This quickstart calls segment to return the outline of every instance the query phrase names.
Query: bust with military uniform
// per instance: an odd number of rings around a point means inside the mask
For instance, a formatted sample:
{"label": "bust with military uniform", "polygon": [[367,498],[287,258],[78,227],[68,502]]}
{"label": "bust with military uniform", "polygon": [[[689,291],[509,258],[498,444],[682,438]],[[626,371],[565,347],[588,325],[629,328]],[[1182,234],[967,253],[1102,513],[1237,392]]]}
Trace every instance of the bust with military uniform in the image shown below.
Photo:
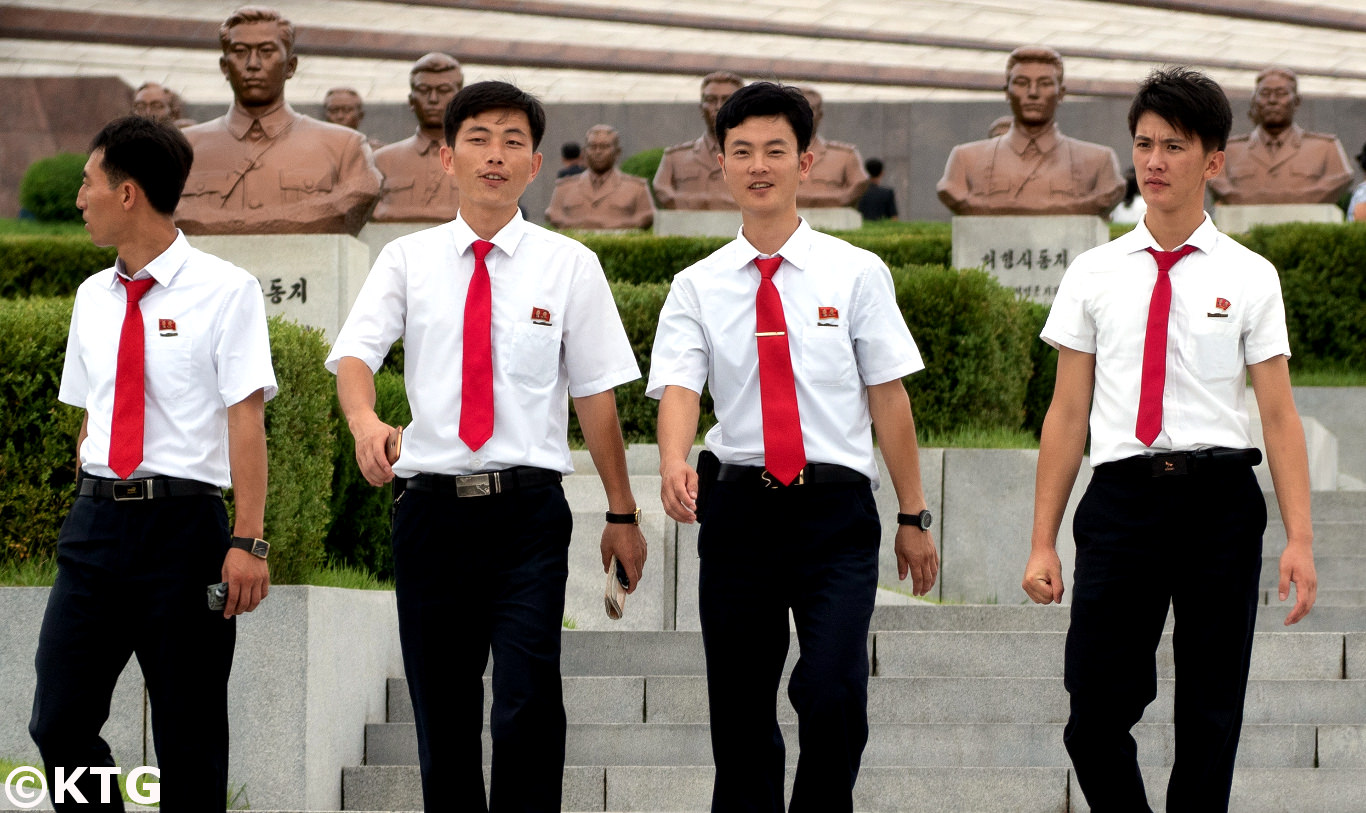
{"label": "bust with military uniform", "polygon": [[648,228],[654,221],[654,206],[645,180],[622,172],[615,165],[621,153],[619,134],[616,129],[604,124],[598,124],[588,130],[585,143],[587,171],[558,179],[545,217],[554,227],[590,230],[614,230]]}
{"label": "bust with military uniform", "polygon": [[1350,186],[1353,176],[1341,143],[1333,134],[1309,132],[1293,122],[1299,103],[1296,74],[1288,69],[1272,66],[1257,76],[1256,90],[1249,109],[1249,116],[1256,125],[1251,133],[1228,139],[1224,173],[1209,182],[1209,187],[1216,201],[1229,205],[1335,203]]}
{"label": "bust with military uniform", "polygon": [[443,119],[446,107],[463,86],[463,73],[459,62],[452,56],[441,53],[428,53],[416,61],[410,71],[409,105],[418,122],[415,135],[378,150],[375,154],[375,163],[384,178],[380,200],[371,219],[377,222],[444,222],[454,219],[459,206],[459,191],[454,178],[443,170],[440,158],[440,148],[443,142]]}
{"label": "bust with military uniform", "polygon": [[687,210],[733,210],[737,208],[724,180],[718,158],[720,149],[714,134],[716,113],[735,91],[744,85],[744,80],[736,74],[726,71],[716,71],[702,78],[700,111],[706,126],[704,133],[697,139],[667,148],[653,180],[653,188],[660,208]]}
{"label": "bust with military uniform", "polygon": [[272,9],[247,5],[235,11],[220,27],[220,68],[234,90],[234,103],[225,116],[184,129],[196,159],[174,218],[186,234],[313,233],[357,233],[369,217],[380,188],[380,176],[365,138],[358,132],[296,113],[284,100],[284,83],[296,72],[293,26]]}
{"label": "bust with military uniform", "polygon": [[822,208],[851,206],[857,203],[868,184],[869,177],[863,166],[863,161],[856,146],[850,143],[826,140],[817,134],[823,115],[823,101],[820,93],[811,87],[798,88],[809,104],[813,114],[813,132],[809,148],[815,158],[806,178],[798,185],[797,200],[798,208]]}

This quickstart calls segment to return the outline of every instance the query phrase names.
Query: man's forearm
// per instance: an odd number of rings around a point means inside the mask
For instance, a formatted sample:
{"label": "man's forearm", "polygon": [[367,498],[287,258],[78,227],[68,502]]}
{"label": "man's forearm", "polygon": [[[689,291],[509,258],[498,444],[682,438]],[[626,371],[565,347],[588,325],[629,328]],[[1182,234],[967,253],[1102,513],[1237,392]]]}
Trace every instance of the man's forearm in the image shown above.
{"label": "man's forearm", "polygon": [[631,491],[623,441],[616,405],[614,391],[610,389],[601,393],[574,399],[575,409],[585,441],[608,497],[609,511],[615,513],[630,513],[636,510],[636,503]]}
{"label": "man's forearm", "polygon": [[868,388],[868,403],[876,437],[898,498],[899,510],[904,513],[917,513],[926,507],[919,461],[918,444],[910,401],[902,382],[898,379]]}
{"label": "man's forearm", "polygon": [[268,466],[266,437],[264,423],[264,392],[258,390],[240,402],[228,408],[229,453],[235,512],[234,535],[254,538],[264,536],[264,512],[267,488]]}
{"label": "man's forearm", "polygon": [[660,403],[657,425],[657,435],[662,468],[665,463],[686,461],[695,440],[700,413],[700,395],[684,387],[671,385],[666,388]]}
{"label": "man's forearm", "polygon": [[376,393],[373,374],[366,364],[358,358],[347,356],[339,360],[337,371],[337,387],[339,403],[344,415],[354,431],[356,419],[375,415]]}

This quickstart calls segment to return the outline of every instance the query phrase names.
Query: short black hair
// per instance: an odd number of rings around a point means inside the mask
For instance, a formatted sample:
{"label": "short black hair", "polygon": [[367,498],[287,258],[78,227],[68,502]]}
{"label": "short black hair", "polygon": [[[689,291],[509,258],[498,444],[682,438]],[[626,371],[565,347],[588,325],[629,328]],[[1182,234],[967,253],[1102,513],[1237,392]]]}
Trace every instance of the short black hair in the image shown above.
{"label": "short black hair", "polygon": [[882,175],[884,168],[883,162],[878,158],[870,158],[865,161],[864,169],[870,177],[876,177]]}
{"label": "short black hair", "polygon": [[571,160],[578,159],[581,154],[581,146],[576,142],[563,142],[561,149],[561,158],[565,160]]}
{"label": "short black hair", "polygon": [[726,132],[740,125],[748,118],[780,115],[786,118],[792,127],[797,140],[798,152],[805,152],[809,147],[814,129],[812,108],[806,98],[797,88],[769,82],[756,82],[740,88],[730,97],[717,113],[715,121],[715,134],[718,144],[724,149]]}
{"label": "short black hair", "polygon": [[508,109],[523,111],[529,120],[534,150],[538,149],[545,130],[546,118],[544,107],[537,98],[509,83],[497,81],[485,81],[472,84],[464,88],[453,97],[446,110],[444,121],[444,134],[447,145],[453,147],[456,135],[462,122],[489,110]]}
{"label": "short black hair", "polygon": [[1131,138],[1135,133],[1138,121],[1144,113],[1152,112],[1182,132],[1198,137],[1206,153],[1225,149],[1232,125],[1232,112],[1227,96],[1217,83],[1201,72],[1182,66],[1154,69],[1140,85],[1129,110],[1128,123]]}
{"label": "short black hair", "polygon": [[193,149],[179,128],[169,123],[134,115],[119,118],[106,125],[92,140],[89,152],[104,151],[100,165],[112,187],[131,179],[142,189],[152,207],[161,214],[172,215],[176,209],[193,161]]}

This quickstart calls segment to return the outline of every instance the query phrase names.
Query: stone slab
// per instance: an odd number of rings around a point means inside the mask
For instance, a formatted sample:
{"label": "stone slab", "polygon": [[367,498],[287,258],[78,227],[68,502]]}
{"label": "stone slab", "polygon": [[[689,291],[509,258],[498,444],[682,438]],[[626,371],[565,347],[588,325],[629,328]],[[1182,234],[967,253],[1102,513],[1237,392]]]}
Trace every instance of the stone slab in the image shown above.
{"label": "stone slab", "polygon": [[[1318,579],[1318,585],[1326,589],[1350,590],[1359,588],[1366,583],[1366,555],[1344,556],[1324,556],[1315,551],[1315,567]],[[1278,556],[1264,556],[1260,578],[1262,588],[1268,590],[1278,587],[1279,579]]]}
{"label": "stone slab", "polygon": [[1366,679],[1366,633],[1346,633],[1345,640],[1345,652],[1344,677],[1350,679]]}
{"label": "stone slab", "polygon": [[[676,210],[660,209],[656,213],[652,232],[658,236],[711,236],[735,238],[743,220],[739,211],[711,210]],[[824,231],[855,230],[862,226],[862,218],[859,212],[852,208],[831,208],[809,209],[803,208],[798,211],[812,228]]]}
{"label": "stone slab", "polygon": [[997,278],[1003,286],[1014,289],[1017,294],[1045,304],[1051,303],[1064,272],[1071,261],[1085,251],[1109,241],[1109,228],[1104,218],[1087,215],[1054,215],[1050,216],[956,216],[952,218],[952,265],[958,268],[982,268]]}
{"label": "stone slab", "polygon": [[[645,719],[644,692],[646,678],[639,676],[573,676],[563,678],[562,684],[563,700],[570,723],[596,723],[617,724],[639,722]],[[412,704],[406,679],[390,678],[385,684],[388,700],[388,722],[414,722]],[[493,699],[491,678],[487,676],[483,680],[483,719],[488,721]]]}
{"label": "stone slab", "polygon": [[[633,593],[626,597],[623,617],[614,621],[606,615],[603,595],[608,580],[602,563],[601,540],[604,526],[605,496],[599,510],[580,510],[580,504],[573,501],[573,529],[569,551],[569,570],[564,614],[569,624],[579,630],[665,630],[673,627],[673,543],[675,523],[658,508],[649,509],[647,499],[637,498],[642,510],[641,530],[647,542],[647,555],[642,577]],[[599,483],[596,492],[603,493]]]}
{"label": "stone slab", "polygon": [[1366,725],[1322,725],[1317,727],[1317,745],[1318,767],[1336,770],[1366,770]]}
{"label": "stone slab", "polygon": [[[1366,555],[1366,514],[1359,522],[1328,522],[1315,519],[1313,523],[1313,549],[1316,556]],[[1263,553],[1279,555],[1284,550],[1286,543],[1286,535],[1283,523],[1277,522],[1269,522],[1264,537]]]}
{"label": "stone slab", "polygon": [[[28,731],[36,683],[35,657],[39,634],[50,591],[47,587],[0,587],[0,676],[0,757],[23,764],[36,764],[40,757]],[[108,719],[100,733],[109,744],[116,764],[127,769],[145,764],[151,755],[150,733],[145,730],[144,682],[136,658],[131,658],[121,674],[114,690]]]}
{"label": "stone slab", "polygon": [[359,293],[369,270],[369,251],[365,244],[350,235],[316,234],[312,235],[200,235],[187,238],[194,247],[229,261],[253,274],[261,284],[268,316],[281,315],[296,322],[321,329],[329,342],[333,341]]}
{"label": "stone slab", "polygon": [[[423,809],[420,772],[417,766],[362,766],[345,768],[341,773],[342,794],[347,801],[347,810],[402,811]],[[603,809],[604,787],[604,769],[600,767],[566,767],[563,777],[562,809],[568,811],[599,811]],[[490,785],[489,767],[483,770],[485,789]]]}
{"label": "stone slab", "polygon": [[[1366,520],[1366,492],[1361,491],[1329,490],[1316,490],[1311,493],[1313,521],[1318,522],[1337,522],[1360,523]],[[1269,490],[1270,483],[1264,483],[1264,488],[1267,498],[1268,522],[1280,522],[1279,505]]]}
{"label": "stone slab", "polygon": [[1294,387],[1294,397],[1301,416],[1313,417],[1338,439],[1339,473],[1360,481],[1366,479],[1366,387]]}
{"label": "stone slab", "polygon": [[1313,204],[1215,205],[1212,216],[1220,231],[1230,234],[1244,233],[1259,225],[1272,225],[1297,222],[1318,223],[1343,223],[1345,218],[1344,212],[1333,203]]}
{"label": "stone slab", "polygon": [[[1305,437],[1311,489],[1315,491],[1333,491],[1338,488],[1339,470],[1338,438],[1313,416],[1303,415],[1301,419]],[[1250,387],[1246,389],[1245,404],[1249,420],[1249,429],[1253,446],[1264,451],[1264,459],[1254,470],[1263,489],[1270,490],[1273,484],[1268,461],[1265,457],[1266,444],[1255,393]]]}
{"label": "stone slab", "polygon": [[[1235,770],[1229,808],[1240,813],[1283,813],[1287,811],[1313,811],[1317,813],[1359,813],[1366,808],[1366,772],[1319,769],[1266,769]],[[1169,771],[1163,767],[1143,771],[1148,804],[1156,810],[1164,809]],[[1069,773],[1071,809],[1075,813],[1088,813],[1091,809],[1073,775]]]}
{"label": "stone slab", "polygon": [[375,261],[385,245],[400,237],[440,225],[440,222],[391,222],[377,223],[372,221],[365,224],[357,235],[357,239],[367,247],[367,271],[373,267]]}

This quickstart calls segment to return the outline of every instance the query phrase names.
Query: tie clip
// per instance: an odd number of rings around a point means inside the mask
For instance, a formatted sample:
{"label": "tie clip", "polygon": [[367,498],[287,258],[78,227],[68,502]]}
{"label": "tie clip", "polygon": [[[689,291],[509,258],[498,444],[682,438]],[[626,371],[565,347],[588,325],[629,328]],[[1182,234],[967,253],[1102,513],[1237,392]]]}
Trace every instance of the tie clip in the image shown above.
{"label": "tie clip", "polygon": [[756,332],[755,335],[757,337],[762,337],[785,336],[785,331],[769,331],[767,332]]}

